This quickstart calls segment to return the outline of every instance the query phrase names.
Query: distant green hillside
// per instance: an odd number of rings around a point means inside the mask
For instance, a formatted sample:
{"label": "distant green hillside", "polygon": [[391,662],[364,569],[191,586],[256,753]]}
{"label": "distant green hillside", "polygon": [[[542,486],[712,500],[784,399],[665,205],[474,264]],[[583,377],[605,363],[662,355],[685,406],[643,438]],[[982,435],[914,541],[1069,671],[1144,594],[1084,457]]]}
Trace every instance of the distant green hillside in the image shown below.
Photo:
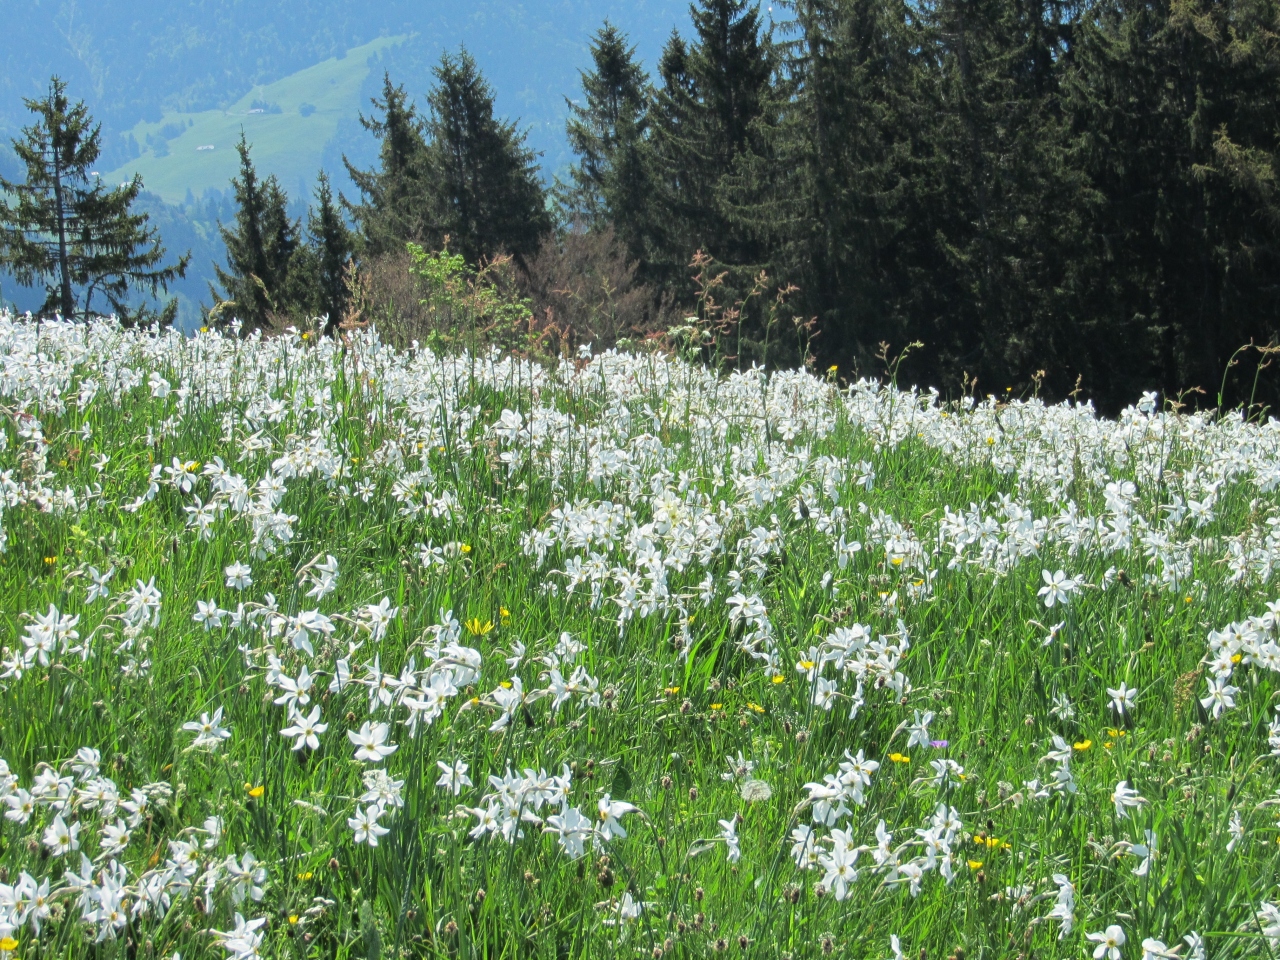
{"label": "distant green hillside", "polygon": [[275,174],[287,190],[305,192],[319,171],[325,146],[336,134],[340,121],[361,110],[361,88],[371,68],[370,57],[407,39],[407,35],[378,39],[269,84],[257,86],[224,110],[208,110],[194,113],[165,112],[159,122],[140,122],[129,132],[143,151],[137,158],[103,175],[110,182],[121,182],[141,173],[147,190],[173,203],[182,202],[189,190],[198,197],[209,188],[225,190],[239,167],[235,147],[242,129],[252,147],[255,164],[262,175]]}

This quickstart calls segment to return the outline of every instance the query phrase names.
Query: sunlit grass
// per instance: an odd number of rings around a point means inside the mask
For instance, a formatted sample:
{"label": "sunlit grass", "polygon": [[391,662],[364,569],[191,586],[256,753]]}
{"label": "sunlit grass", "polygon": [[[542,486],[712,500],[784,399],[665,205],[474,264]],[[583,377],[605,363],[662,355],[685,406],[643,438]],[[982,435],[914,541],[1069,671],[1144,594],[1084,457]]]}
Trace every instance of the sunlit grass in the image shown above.
{"label": "sunlit grass", "polygon": [[[33,329],[1,320],[6,486],[0,754],[28,792],[47,764],[74,781],[37,799],[30,820],[0,824],[5,884],[50,879],[49,907],[37,924],[0,895],[17,956],[353,957],[848,956],[1077,956],[1116,924],[1133,959],[1149,938],[1191,957],[1193,932],[1211,956],[1270,955],[1263,904],[1276,896],[1277,838],[1273,671],[1246,661],[1275,627],[1259,622],[1232,675],[1235,706],[1214,720],[1205,706],[1209,633],[1267,610],[1266,558],[1277,495],[1259,480],[1277,450],[1274,427],[1128,412],[1119,425],[1039,403],[942,407],[928,397],[795,375],[719,377],[660,358],[610,355],[552,372],[507,357],[403,358],[364,338],[340,346],[288,337],[260,344],[47,326],[37,359]],[[506,770],[516,777],[569,777],[554,801],[523,793],[510,823],[523,837],[470,836]],[[105,812],[74,759],[87,746],[122,797],[149,784],[142,810]],[[842,763],[867,765],[869,783],[827,819],[817,786]],[[24,640],[51,608],[75,622],[44,657]],[[81,890],[111,891],[111,862],[120,864],[119,923],[78,902]],[[79,849],[60,856],[45,836],[56,816],[80,825]],[[836,829],[859,849],[847,882],[830,879]],[[404,783],[368,824],[371,769]],[[578,857],[550,819],[573,810],[589,821]],[[405,698],[430,700],[432,681],[458,681],[411,728]],[[814,829],[815,870],[793,860],[793,832]],[[1205,522],[1164,508],[1213,496]],[[266,923],[217,946],[237,914]],[[480,654],[479,674],[440,646],[450,641]],[[130,836],[115,854],[101,830],[119,820]],[[314,707],[318,748],[294,748]],[[1232,565],[1230,538],[1248,534],[1249,562]],[[832,651],[864,626],[844,671]],[[137,910],[147,878],[169,901]],[[194,843],[185,882],[176,841]],[[1119,515],[1138,531],[1107,542]],[[153,582],[159,609],[137,604]]]}

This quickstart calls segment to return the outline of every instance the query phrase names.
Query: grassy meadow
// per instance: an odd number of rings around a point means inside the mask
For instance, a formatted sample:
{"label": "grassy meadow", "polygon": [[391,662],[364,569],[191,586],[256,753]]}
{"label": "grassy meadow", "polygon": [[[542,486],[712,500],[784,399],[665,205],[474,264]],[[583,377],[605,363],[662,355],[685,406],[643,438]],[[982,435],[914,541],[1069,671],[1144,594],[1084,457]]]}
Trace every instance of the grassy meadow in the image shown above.
{"label": "grassy meadow", "polygon": [[171,203],[182,203],[189,191],[198,198],[208,189],[226,190],[240,168],[235,148],[242,130],[251,145],[256,166],[266,175],[274,173],[287,190],[313,181],[325,146],[334,136],[341,120],[352,116],[361,108],[360,93],[375,54],[406,39],[400,36],[380,38],[350,50],[341,58],[331,58],[269,84],[259,85],[226,108],[192,113],[168,111],[156,122],[141,121],[130,131],[143,150],[139,157],[102,176],[108,184],[123,182],[140,173],[148,190]]}
{"label": "grassy meadow", "polygon": [[1004,396],[958,400],[829,372],[716,372],[655,354],[581,352],[549,368],[504,354],[399,354],[363,330],[338,343],[296,333],[267,340],[0,319],[0,798],[0,958],[551,958],[650,957],[1050,958],[1273,957],[1280,948],[1275,562],[1280,549],[1280,424],[1173,411],[1151,396],[1109,421],[1083,406]]}

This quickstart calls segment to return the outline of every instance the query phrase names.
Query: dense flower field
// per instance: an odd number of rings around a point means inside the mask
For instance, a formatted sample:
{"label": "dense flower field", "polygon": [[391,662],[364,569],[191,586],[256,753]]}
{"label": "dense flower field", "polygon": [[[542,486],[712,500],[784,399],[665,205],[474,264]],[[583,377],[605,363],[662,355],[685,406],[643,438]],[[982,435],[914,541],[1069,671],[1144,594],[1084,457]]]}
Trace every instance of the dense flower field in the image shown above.
{"label": "dense flower field", "polygon": [[801,372],[725,376],[653,355],[583,354],[549,369],[507,356],[403,355],[364,332],[337,343],[295,335],[266,340],[0,319],[0,957],[699,957],[722,952],[753,957],[1270,957],[1280,948],[1280,736],[1275,568],[1280,561],[1280,424],[1164,411],[1152,396],[1108,422],[1083,405],[963,400]]}

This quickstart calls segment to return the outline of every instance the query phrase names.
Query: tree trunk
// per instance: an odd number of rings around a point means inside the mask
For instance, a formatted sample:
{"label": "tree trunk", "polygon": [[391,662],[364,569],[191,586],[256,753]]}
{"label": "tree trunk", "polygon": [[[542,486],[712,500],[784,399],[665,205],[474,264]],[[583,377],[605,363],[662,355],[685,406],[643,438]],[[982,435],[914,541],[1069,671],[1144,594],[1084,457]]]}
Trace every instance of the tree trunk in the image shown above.
{"label": "tree trunk", "polygon": [[61,311],[64,319],[73,319],[74,309],[74,302],[72,298],[67,258],[66,230],[65,225],[65,206],[63,200],[62,171],[56,138],[53,145],[54,161],[54,184],[58,232],[61,299]]}

